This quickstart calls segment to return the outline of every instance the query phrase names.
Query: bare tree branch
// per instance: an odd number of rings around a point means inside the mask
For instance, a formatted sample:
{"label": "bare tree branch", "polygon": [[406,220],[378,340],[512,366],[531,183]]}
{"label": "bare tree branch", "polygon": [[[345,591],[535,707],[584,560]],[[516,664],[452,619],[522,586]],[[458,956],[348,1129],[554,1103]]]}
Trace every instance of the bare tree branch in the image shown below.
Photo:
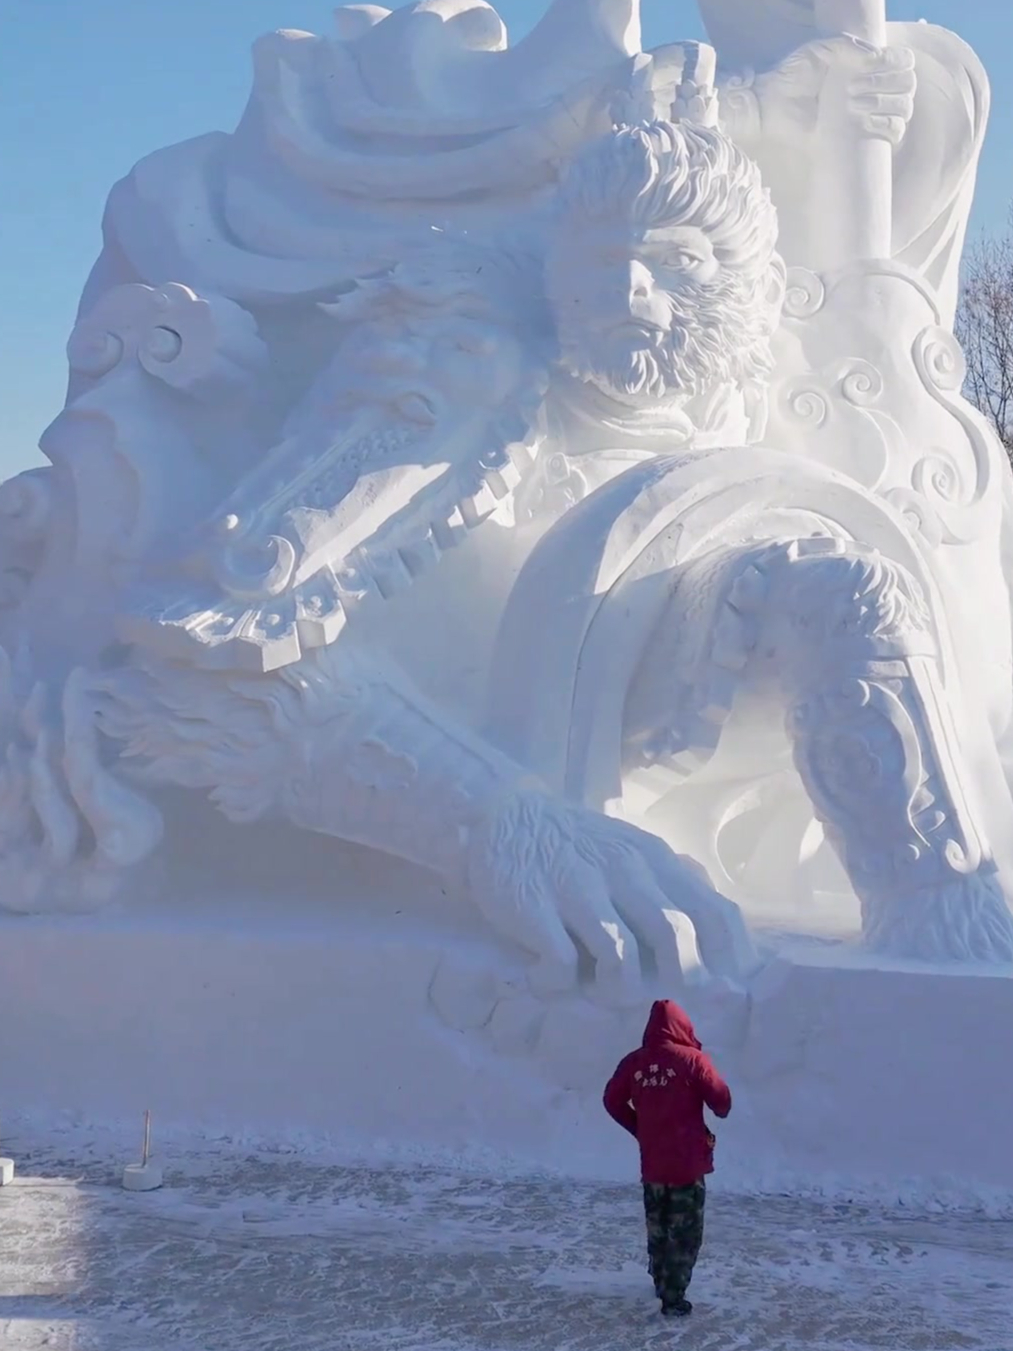
{"label": "bare tree branch", "polygon": [[1012,209],[1006,231],[1002,235],[981,237],[969,250],[964,261],[963,279],[955,329],[967,360],[966,396],[992,423],[1013,460],[1013,213]]}

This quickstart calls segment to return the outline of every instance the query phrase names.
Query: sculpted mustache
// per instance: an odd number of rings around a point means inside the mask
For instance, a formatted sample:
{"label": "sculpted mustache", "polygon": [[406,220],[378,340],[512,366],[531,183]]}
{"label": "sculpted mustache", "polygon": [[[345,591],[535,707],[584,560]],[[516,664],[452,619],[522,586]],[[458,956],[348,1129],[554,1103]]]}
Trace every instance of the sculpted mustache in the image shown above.
{"label": "sculpted mustache", "polygon": [[[665,294],[671,329],[640,347],[617,350],[616,341],[623,325],[595,326],[583,317],[579,326],[565,307],[561,307],[559,336],[564,360],[579,378],[603,381],[625,394],[663,398],[666,391],[691,393],[718,381],[752,379],[769,372],[773,364],[769,344],[769,333],[748,281],[727,275],[707,284],[687,281]],[[640,317],[633,313],[623,319],[627,330],[640,325]]]}

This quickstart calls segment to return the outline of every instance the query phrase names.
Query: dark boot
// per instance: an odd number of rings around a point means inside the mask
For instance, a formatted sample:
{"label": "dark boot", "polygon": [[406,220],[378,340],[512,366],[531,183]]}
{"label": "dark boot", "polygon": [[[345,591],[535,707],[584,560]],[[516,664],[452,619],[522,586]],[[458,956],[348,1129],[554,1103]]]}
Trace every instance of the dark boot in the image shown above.
{"label": "dark boot", "polygon": [[690,1315],[693,1310],[693,1304],[684,1298],[674,1303],[667,1305],[663,1304],[661,1312],[664,1317],[684,1317]]}

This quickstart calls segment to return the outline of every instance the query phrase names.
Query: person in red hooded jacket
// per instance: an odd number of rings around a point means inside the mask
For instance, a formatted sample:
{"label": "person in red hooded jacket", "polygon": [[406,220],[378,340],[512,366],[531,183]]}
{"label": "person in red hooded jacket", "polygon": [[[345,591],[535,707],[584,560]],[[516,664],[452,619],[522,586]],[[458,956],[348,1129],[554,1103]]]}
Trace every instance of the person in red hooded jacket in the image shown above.
{"label": "person in red hooded jacket", "polygon": [[704,1122],[704,1106],[723,1119],[731,1110],[731,1092],[696,1038],[690,1018],[675,1002],[664,999],[653,1004],[641,1048],[623,1058],[605,1089],[604,1106],[611,1117],[637,1140],[640,1150],[648,1240],[649,1267],[664,1316],[683,1316],[693,1311],[686,1294],[702,1244],[706,1193],[705,1176],[713,1171],[714,1138]]}

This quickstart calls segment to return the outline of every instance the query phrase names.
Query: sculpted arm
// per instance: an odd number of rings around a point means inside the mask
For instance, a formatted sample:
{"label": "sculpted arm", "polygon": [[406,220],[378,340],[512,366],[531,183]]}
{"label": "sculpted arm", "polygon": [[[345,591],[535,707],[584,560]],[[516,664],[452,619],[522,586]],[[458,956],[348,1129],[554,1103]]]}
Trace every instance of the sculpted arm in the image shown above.
{"label": "sculpted arm", "polygon": [[[781,216],[781,250],[789,264],[817,269],[843,261],[827,244],[825,221],[854,211],[845,164],[863,142],[879,140],[892,147],[893,183],[887,226],[892,243],[877,249],[913,268],[935,288],[948,324],[956,306],[959,262],[989,110],[989,81],[976,55],[953,33],[926,23],[891,23],[886,26],[887,44],[881,48],[843,36],[807,42],[801,29],[796,44],[785,41],[776,51],[775,18],[764,19],[759,4],[749,6],[754,32],[745,31],[741,12],[729,21],[706,15],[722,60],[734,73],[725,77],[720,90],[721,121],[727,131],[758,163]],[[708,0],[708,10],[734,9],[730,0]]]}
{"label": "sculpted arm", "polygon": [[422,697],[398,671],[341,642],[273,675],[246,677],[145,660],[104,677],[100,689],[99,724],[149,780],[207,790],[223,814],[240,823],[278,815],[300,826],[399,856],[437,874],[466,895],[501,934],[539,959],[532,980],[542,989],[565,988],[577,979],[578,946],[592,956],[598,991],[618,997],[639,985],[641,954],[651,951],[664,978],[681,981],[679,912],[691,916],[703,957],[713,971],[738,976],[750,965],[751,947],[736,906],[713,893],[696,871],[671,854],[661,841],[627,824],[552,800],[528,779],[523,769]]}

